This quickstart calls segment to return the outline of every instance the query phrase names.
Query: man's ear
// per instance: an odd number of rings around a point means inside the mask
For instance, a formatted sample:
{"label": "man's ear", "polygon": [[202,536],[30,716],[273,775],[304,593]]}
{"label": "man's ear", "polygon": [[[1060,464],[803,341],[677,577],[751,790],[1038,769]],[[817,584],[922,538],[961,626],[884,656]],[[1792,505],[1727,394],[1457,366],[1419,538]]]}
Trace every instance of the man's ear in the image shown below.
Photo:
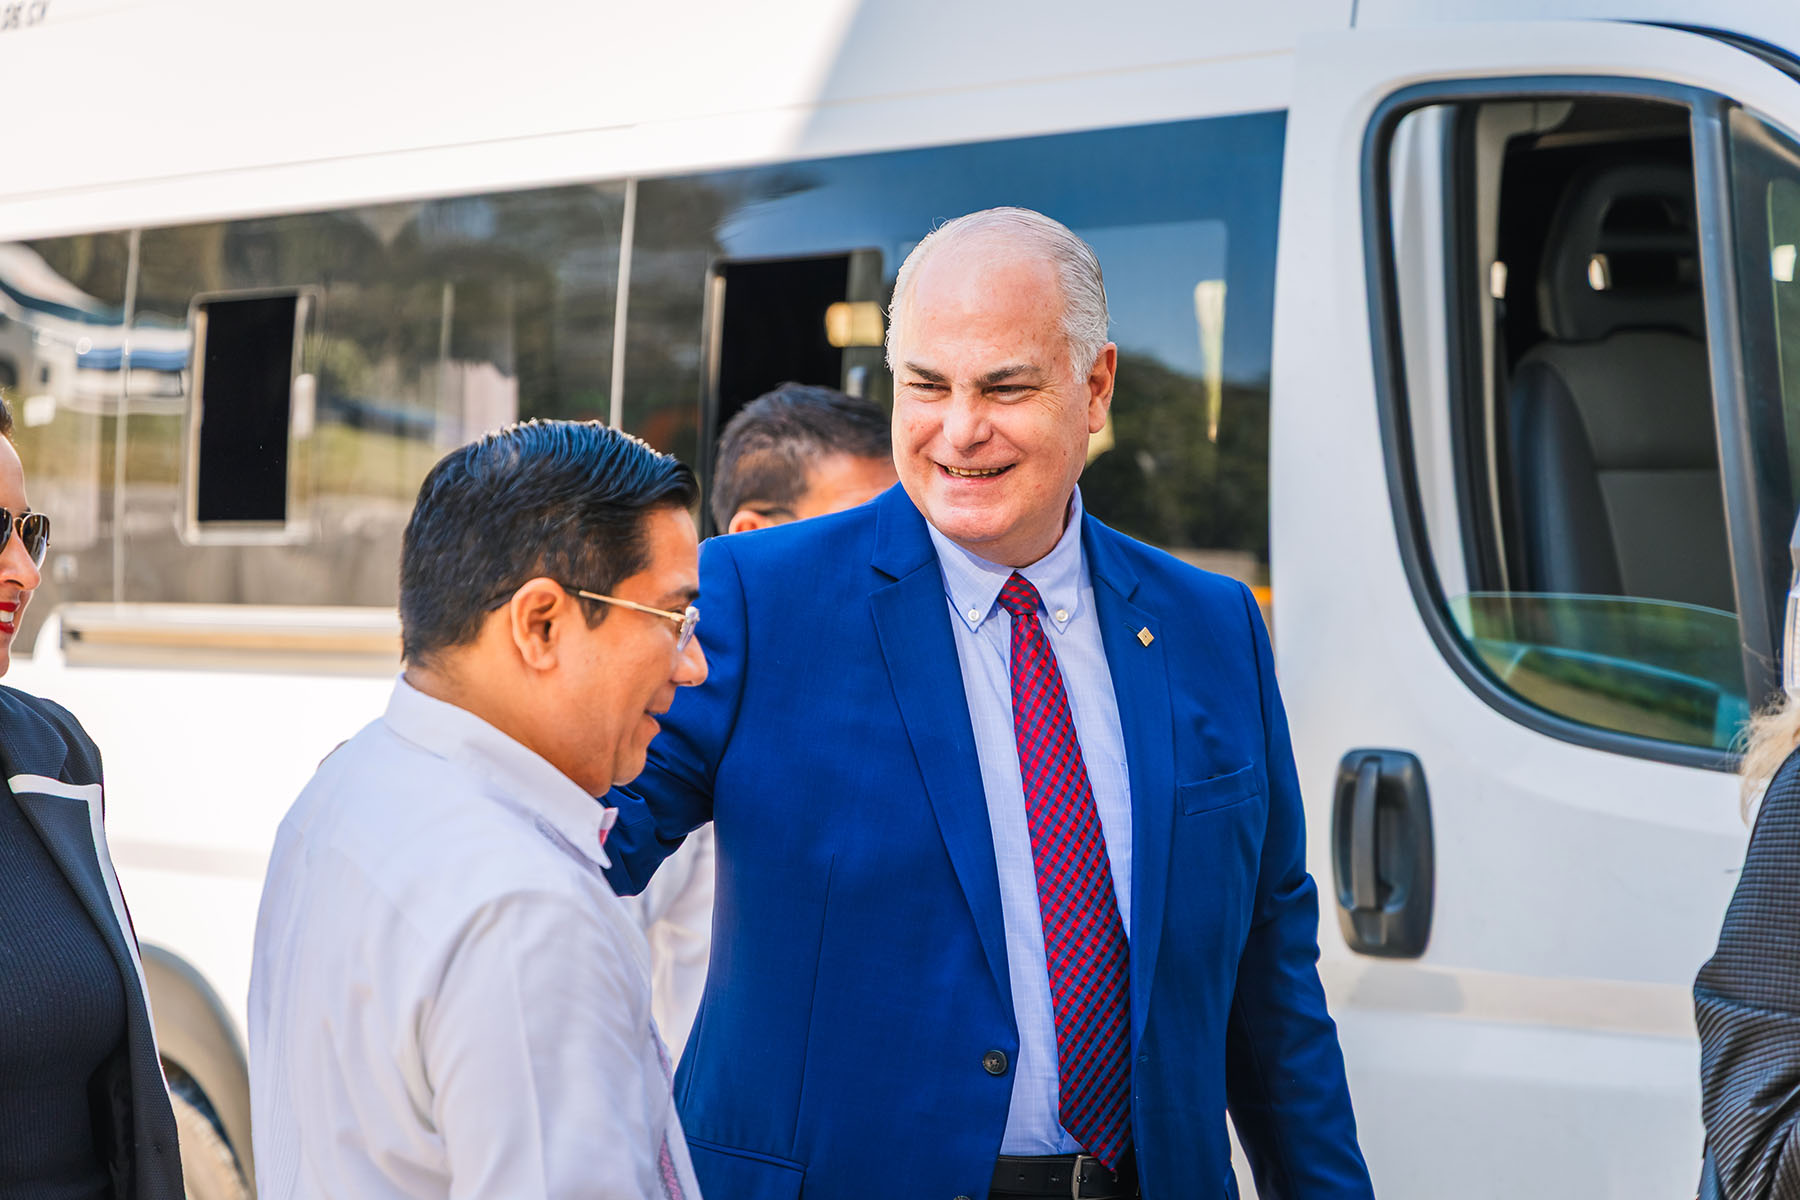
{"label": "man's ear", "polygon": [[582,620],[577,601],[556,582],[546,577],[538,577],[528,581],[515,592],[506,609],[508,626],[512,642],[522,661],[529,669],[543,671],[556,667],[560,631],[571,620]]}
{"label": "man's ear", "polygon": [[1117,346],[1109,342],[1103,348],[1089,373],[1088,382],[1090,397],[1088,412],[1090,434],[1097,434],[1105,425],[1113,397],[1117,366]]}
{"label": "man's ear", "polygon": [[745,507],[737,510],[732,517],[726,529],[726,534],[735,534],[773,526],[778,521],[766,515]]}

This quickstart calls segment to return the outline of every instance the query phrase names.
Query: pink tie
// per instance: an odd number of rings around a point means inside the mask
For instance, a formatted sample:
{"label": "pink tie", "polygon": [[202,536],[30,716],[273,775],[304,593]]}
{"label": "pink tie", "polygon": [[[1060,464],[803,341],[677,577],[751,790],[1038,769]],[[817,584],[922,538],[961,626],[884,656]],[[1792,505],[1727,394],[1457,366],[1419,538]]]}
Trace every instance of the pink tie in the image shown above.
{"label": "pink tie", "polygon": [[1116,1168],[1130,1140],[1129,1077],[1129,951],[1115,895],[1105,840],[1057,662],[1038,620],[1039,595],[1031,583],[1015,572],[1003,587],[998,601],[1012,615],[1011,682],[1016,738],[1039,897],[1059,1057],[1059,1117],[1064,1129],[1108,1169]]}

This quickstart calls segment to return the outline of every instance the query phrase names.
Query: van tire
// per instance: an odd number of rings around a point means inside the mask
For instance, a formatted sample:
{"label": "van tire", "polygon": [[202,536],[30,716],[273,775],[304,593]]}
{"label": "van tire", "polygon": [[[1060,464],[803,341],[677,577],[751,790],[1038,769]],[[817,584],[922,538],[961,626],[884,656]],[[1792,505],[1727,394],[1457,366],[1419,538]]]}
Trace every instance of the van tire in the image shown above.
{"label": "van tire", "polygon": [[231,1147],[221,1132],[204,1095],[190,1080],[177,1075],[170,1082],[170,1092],[179,1142],[180,1159],[186,1200],[250,1200],[250,1193]]}
{"label": "van tire", "polygon": [[[188,961],[153,943],[142,944],[142,956],[154,1026],[163,1069],[181,1124],[185,1164],[192,1181],[188,1194],[200,1200],[218,1196],[255,1198],[254,1148],[252,1144],[247,1063],[234,1021],[204,977]],[[197,1145],[223,1145],[242,1191],[203,1188],[219,1175],[206,1164],[204,1155],[191,1156],[185,1144],[191,1135]],[[196,1121],[181,1112],[184,1104],[201,1119]],[[210,1126],[210,1133],[199,1128],[202,1122]]]}

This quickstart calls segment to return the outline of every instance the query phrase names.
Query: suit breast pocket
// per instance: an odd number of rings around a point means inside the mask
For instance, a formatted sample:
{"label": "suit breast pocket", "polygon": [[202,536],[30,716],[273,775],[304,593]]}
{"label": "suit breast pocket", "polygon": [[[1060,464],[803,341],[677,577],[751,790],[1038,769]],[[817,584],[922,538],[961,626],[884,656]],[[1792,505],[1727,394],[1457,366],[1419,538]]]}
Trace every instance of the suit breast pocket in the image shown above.
{"label": "suit breast pocket", "polygon": [[1202,780],[1178,785],[1177,796],[1182,812],[1188,815],[1224,808],[1237,804],[1260,793],[1262,784],[1252,763],[1228,773]]}

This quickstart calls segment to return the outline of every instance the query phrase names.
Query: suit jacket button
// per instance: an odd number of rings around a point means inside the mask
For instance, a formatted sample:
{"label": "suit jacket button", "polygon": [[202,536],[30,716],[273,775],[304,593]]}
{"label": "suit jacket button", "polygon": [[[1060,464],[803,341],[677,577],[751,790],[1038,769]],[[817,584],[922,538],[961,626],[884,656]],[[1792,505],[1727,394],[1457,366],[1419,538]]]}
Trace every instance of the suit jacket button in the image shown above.
{"label": "suit jacket button", "polygon": [[994,1077],[1002,1075],[1008,1070],[1008,1058],[1004,1052],[997,1050],[990,1050],[983,1055],[982,1064],[985,1071]]}

